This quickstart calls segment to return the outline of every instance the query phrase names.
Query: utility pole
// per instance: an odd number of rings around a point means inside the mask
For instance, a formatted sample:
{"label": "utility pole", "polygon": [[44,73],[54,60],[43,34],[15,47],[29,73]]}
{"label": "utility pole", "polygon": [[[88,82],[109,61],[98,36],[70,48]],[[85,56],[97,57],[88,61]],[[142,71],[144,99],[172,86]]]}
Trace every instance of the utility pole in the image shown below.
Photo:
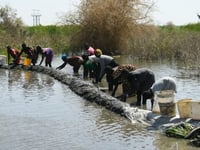
{"label": "utility pole", "polygon": [[37,26],[40,25],[40,18],[41,14],[40,14],[39,10],[33,10],[33,12],[31,16],[33,17],[33,26]]}

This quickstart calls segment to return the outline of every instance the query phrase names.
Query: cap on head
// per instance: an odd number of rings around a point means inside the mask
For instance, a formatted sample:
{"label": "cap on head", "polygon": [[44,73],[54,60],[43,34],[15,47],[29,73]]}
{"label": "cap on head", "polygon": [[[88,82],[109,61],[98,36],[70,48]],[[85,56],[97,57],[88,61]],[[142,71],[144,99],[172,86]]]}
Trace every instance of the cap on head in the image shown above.
{"label": "cap on head", "polygon": [[95,56],[99,57],[103,54],[102,53],[101,49],[96,49],[95,52]]}

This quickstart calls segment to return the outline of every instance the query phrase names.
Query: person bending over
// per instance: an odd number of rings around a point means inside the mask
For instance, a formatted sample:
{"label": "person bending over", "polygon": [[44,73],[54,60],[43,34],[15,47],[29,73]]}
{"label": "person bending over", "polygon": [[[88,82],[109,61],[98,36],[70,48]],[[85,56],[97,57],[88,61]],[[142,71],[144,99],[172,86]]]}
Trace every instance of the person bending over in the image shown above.
{"label": "person bending over", "polygon": [[60,58],[63,60],[63,64],[62,64],[55,69],[57,69],[61,70],[62,69],[68,64],[72,66],[73,67],[73,71],[74,73],[78,73],[80,68],[83,63],[83,58],[80,56],[75,56],[67,57],[67,55],[64,55]]}
{"label": "person bending over", "polygon": [[168,90],[174,91],[172,92],[177,93],[177,88],[175,79],[171,77],[165,76],[167,77],[163,77],[159,79],[153,84],[151,88],[143,93],[143,101],[146,101],[147,99],[151,99],[151,105],[153,108],[154,97],[156,92]]}
{"label": "person bending over", "polygon": [[84,54],[83,56],[82,54],[83,62],[83,78],[86,79],[88,78],[88,75],[90,79],[91,79],[95,77],[95,66],[94,55],[90,56]]}
{"label": "person bending over", "polygon": [[26,54],[26,58],[31,59],[31,62],[34,66],[36,63],[36,51],[32,48],[25,45],[27,44],[23,43],[22,46],[22,48],[17,58],[15,59],[19,59],[22,54],[22,53]]}
{"label": "person bending over", "polygon": [[[123,69],[127,69],[129,71],[133,71],[137,68],[134,65],[130,64],[123,64],[121,65],[120,65],[114,68],[110,67],[111,66],[106,67],[105,71],[106,73],[106,78],[108,85],[109,92],[110,91],[112,91],[112,96],[115,96],[115,94],[119,85],[122,84],[122,89],[124,90],[128,88],[130,86],[126,84],[128,83],[122,83],[121,74],[121,73]],[[113,88],[114,86],[114,90]]]}
{"label": "person bending over", "polygon": [[47,66],[52,67],[53,53],[53,49],[51,48],[42,48],[39,46],[37,46],[36,48],[37,54],[36,59],[37,61],[39,53],[41,56],[42,54],[42,58],[39,64],[40,65],[41,65],[45,57],[45,66],[47,67],[49,67]]}
{"label": "person bending over", "polygon": [[145,68],[140,68],[130,72],[127,69],[123,69],[121,73],[122,82],[125,82],[130,85],[130,89],[127,91],[123,91],[123,94],[125,98],[125,102],[130,93],[131,94],[135,93],[137,96],[137,100],[136,104],[137,106],[141,106],[141,101],[144,104],[146,104],[146,101],[142,101],[142,97],[144,92],[151,88],[155,81],[155,75],[152,70]]}
{"label": "person bending over", "polygon": [[18,58],[19,52],[19,51],[13,48],[10,47],[12,46],[7,46],[7,52],[8,60],[8,64],[10,64],[10,60],[12,56],[13,60],[13,64],[17,64],[16,65],[20,64],[20,62],[21,58],[19,56]]}
{"label": "person bending over", "polygon": [[119,64],[115,61],[113,57],[107,55],[103,55],[101,50],[100,49],[96,49],[95,51],[95,55],[96,57],[94,59],[95,64],[97,64],[95,69],[96,71],[95,70],[96,74],[96,83],[101,82],[102,79],[105,74],[105,69],[108,65],[109,66],[113,68],[117,66],[119,66]]}

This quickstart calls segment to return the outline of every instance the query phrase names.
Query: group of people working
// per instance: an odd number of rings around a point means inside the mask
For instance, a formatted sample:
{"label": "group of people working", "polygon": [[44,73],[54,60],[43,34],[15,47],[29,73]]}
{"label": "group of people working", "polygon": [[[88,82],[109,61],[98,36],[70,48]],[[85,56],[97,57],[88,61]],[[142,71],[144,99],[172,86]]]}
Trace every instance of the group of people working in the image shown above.
{"label": "group of people working", "polygon": [[85,79],[89,78],[93,78],[95,83],[101,82],[102,79],[106,73],[105,71],[107,66],[109,66],[113,68],[117,66],[119,66],[118,65],[114,59],[113,57],[106,55],[102,54],[102,53],[101,49],[95,49],[90,46],[87,46],[86,52],[84,52],[84,54],[80,56],[72,56],[68,57],[66,54],[62,55],[63,64],[62,64],[55,69],[62,69],[68,64],[72,66],[73,68],[74,73],[78,73],[81,66],[83,66],[83,78]]}
{"label": "group of people working", "polygon": [[52,63],[51,65],[53,58],[53,49],[51,48],[41,48],[40,46],[36,46],[36,48],[28,47],[24,42],[21,46],[21,51],[20,51],[16,49],[11,47],[12,46],[7,46],[8,63],[9,64],[11,64],[10,60],[12,56],[13,60],[12,64],[17,65],[21,63],[21,56],[24,52],[26,58],[31,60],[31,63],[34,65],[36,65],[39,55],[43,56],[39,64],[40,66],[45,58],[45,66],[47,66],[52,67]]}
{"label": "group of people working", "polygon": [[[147,99],[151,99],[153,104],[154,96],[156,91],[169,90],[176,92],[176,84],[174,79],[170,77],[164,77],[156,81],[155,80],[155,75],[152,70],[145,68],[137,68],[131,64],[123,64],[121,65],[117,63],[113,57],[106,55],[102,53],[101,49],[95,49],[87,44],[85,46],[85,51],[83,55],[79,56],[72,56],[68,57],[65,53],[61,58],[63,61],[63,63],[55,69],[62,69],[68,64],[72,66],[74,73],[78,73],[81,66],[83,66],[83,79],[89,78],[93,78],[94,83],[102,82],[101,81],[105,74],[106,76],[106,80],[108,84],[108,90],[112,92],[112,96],[115,96],[116,91],[119,85],[122,84],[122,94],[116,98],[118,98],[123,101],[126,101],[127,98],[136,94],[137,96],[137,100],[136,105],[139,106],[143,104],[145,105]],[[36,65],[39,55],[43,56],[39,64],[40,66],[45,58],[45,67],[52,67],[53,53],[53,48],[41,48],[40,46],[36,46],[36,48],[32,48],[27,46],[23,42],[21,51],[19,51],[7,45],[8,59],[8,64],[10,64],[10,58],[12,56],[14,64],[20,64],[20,61],[22,53],[25,53],[27,58],[30,58],[33,65]]]}

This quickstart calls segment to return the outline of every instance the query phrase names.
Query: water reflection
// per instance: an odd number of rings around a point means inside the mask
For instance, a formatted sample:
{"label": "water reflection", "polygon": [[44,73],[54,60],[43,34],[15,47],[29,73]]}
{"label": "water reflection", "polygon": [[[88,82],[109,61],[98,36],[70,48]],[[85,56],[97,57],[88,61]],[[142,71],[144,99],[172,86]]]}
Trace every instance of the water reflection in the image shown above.
{"label": "water reflection", "polygon": [[[41,76],[41,75],[35,72],[28,71],[14,70],[10,70],[6,71],[5,74],[6,76],[6,72],[8,72],[8,84],[11,89],[14,85],[18,85],[23,87],[22,88],[26,89],[30,89],[31,90],[38,86],[39,89],[46,88],[44,87],[48,86],[52,87],[54,83],[54,79],[50,77],[49,78]],[[18,83],[22,83],[20,84],[18,84]]]}
{"label": "water reflection", "polygon": [[21,71],[20,70],[12,71],[8,70],[8,84],[11,88],[13,84],[14,86],[14,83],[21,82],[20,80],[21,78]]}
{"label": "water reflection", "polygon": [[[130,122],[119,115],[111,112],[95,104],[82,99],[82,98],[73,93],[67,86],[46,75],[34,72],[14,70],[0,70],[0,79],[1,83],[0,88],[0,128],[1,132],[0,137],[0,141],[1,149],[18,149],[22,150],[31,149],[71,149],[75,150],[90,149],[103,149],[107,150],[114,149],[118,150],[143,149],[153,150],[158,149],[164,149],[168,150],[173,149],[196,149],[187,145],[187,141],[179,139],[169,138],[157,131],[150,131],[139,124],[134,125]],[[192,77],[180,67],[173,63],[161,61],[157,62],[142,62],[131,58],[125,59],[122,57],[117,59],[121,62],[126,63],[132,63],[138,67],[147,67],[152,69],[155,73],[157,78],[164,76],[171,76],[176,78],[178,87],[177,99],[188,97],[195,99],[197,99],[199,95],[200,85],[199,78],[194,76]],[[70,67],[67,67],[63,70],[69,73],[73,73]],[[102,82],[102,86],[107,86],[106,82]],[[136,97],[134,97],[129,99],[130,103]]]}
{"label": "water reflection", "polygon": [[[17,99],[20,99],[22,93],[23,93],[23,97],[25,97],[27,101],[31,101],[35,98],[33,97],[37,98],[42,101],[43,100],[54,94],[54,87],[53,89],[54,84],[54,80],[52,77],[41,75],[43,74],[39,74],[36,72],[27,71],[15,70],[7,70],[8,82],[8,90],[11,92],[13,92],[13,95],[9,95],[9,97],[10,101],[14,102],[16,98]],[[35,93],[36,92],[35,96],[33,93]],[[21,93],[18,92],[20,91]]]}

